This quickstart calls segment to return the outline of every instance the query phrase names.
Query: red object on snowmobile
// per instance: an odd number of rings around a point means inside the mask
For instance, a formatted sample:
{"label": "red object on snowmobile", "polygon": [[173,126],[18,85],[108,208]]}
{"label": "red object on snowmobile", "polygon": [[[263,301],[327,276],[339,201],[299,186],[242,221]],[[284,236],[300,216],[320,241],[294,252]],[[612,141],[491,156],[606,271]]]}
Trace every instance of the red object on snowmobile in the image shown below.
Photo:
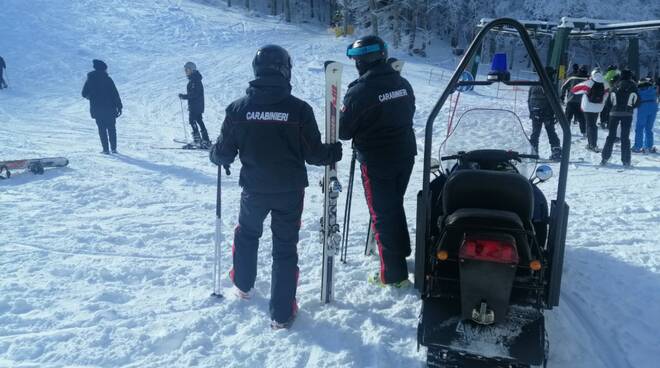
{"label": "red object on snowmobile", "polygon": [[515,243],[510,241],[499,238],[489,237],[478,235],[466,235],[459,252],[459,258],[509,264],[517,264],[519,259]]}

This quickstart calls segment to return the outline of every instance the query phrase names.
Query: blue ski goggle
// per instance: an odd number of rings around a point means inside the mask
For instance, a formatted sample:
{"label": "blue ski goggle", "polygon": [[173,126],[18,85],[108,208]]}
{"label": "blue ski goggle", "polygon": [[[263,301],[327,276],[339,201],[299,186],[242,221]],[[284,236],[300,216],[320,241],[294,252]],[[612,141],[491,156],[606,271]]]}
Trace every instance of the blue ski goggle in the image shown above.
{"label": "blue ski goggle", "polygon": [[387,49],[387,43],[381,49],[381,45],[377,44],[370,45],[361,47],[353,47],[353,44],[350,44],[347,48],[346,54],[348,58],[352,58],[358,56],[360,56],[379,51],[383,51]]}

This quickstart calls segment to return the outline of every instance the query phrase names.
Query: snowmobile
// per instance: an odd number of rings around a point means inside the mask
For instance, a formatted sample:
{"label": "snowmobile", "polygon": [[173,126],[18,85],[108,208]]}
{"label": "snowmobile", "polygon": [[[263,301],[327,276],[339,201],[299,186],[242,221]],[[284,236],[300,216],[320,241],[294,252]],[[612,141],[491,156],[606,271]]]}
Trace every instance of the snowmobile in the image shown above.
{"label": "snowmobile", "polygon": [[[558,95],[553,83],[547,75],[525,27],[513,19],[496,19],[482,28],[471,44],[427,120],[425,135],[422,191],[418,192],[415,262],[415,287],[421,295],[422,307],[418,325],[418,344],[427,347],[427,366],[434,367],[519,367],[545,366],[549,347],[545,326],[544,311],[558,307],[569,206],[564,202],[570,154],[570,127],[560,106]],[[525,132],[524,125],[515,113],[497,106],[493,108],[470,108],[448,129],[434,129],[434,121],[450,95],[465,86],[488,86],[497,83],[518,86],[540,85],[548,97],[563,132],[562,156],[559,168],[557,196],[549,203],[538,185],[552,178],[552,169],[546,165],[538,165],[538,157]],[[539,76],[538,80],[512,80],[500,56],[485,80],[467,80],[461,76],[475,56],[488,32],[500,26],[517,31]],[[434,174],[433,150],[438,148],[442,169]],[[434,134],[445,136],[438,147],[433,145]]]}

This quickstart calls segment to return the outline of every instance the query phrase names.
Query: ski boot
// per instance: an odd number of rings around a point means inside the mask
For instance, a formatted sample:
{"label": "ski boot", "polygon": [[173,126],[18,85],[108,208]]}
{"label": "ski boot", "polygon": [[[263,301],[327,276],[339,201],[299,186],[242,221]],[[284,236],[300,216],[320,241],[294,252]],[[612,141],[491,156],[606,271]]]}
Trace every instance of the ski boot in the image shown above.
{"label": "ski boot", "polygon": [[390,287],[391,288],[404,290],[409,288],[411,286],[411,282],[407,279],[403,280],[399,282],[386,284],[382,282],[379,271],[375,273],[368,276],[368,282],[375,285],[376,285],[382,288]]}
{"label": "ski boot", "polygon": [[234,293],[236,297],[243,300],[247,300],[251,299],[251,295],[249,291],[247,292],[245,292],[239,289],[238,287],[234,286]]}
{"label": "ski boot", "polygon": [[645,153],[646,150],[641,148],[633,147],[632,149],[631,147],[631,152],[634,153]]}
{"label": "ski boot", "polygon": [[196,130],[195,129],[192,133],[193,141],[196,146],[200,146],[202,141],[202,140],[198,131]]}
{"label": "ski boot", "polygon": [[646,152],[648,153],[655,154],[657,153],[657,149],[654,145],[653,147],[647,149]]}
{"label": "ski boot", "polygon": [[273,330],[290,329],[297,316],[298,308],[297,302],[294,298],[293,311],[293,312],[290,318],[285,322],[281,323],[274,320],[271,320],[271,329]]}
{"label": "ski boot", "polygon": [[600,153],[601,151],[597,146],[593,145],[587,145],[586,148],[589,151],[591,151],[595,153]]}
{"label": "ski boot", "polygon": [[561,147],[553,147],[552,149],[552,153],[549,158],[549,160],[559,162],[557,161],[561,161]]}
{"label": "ski boot", "polygon": [[606,166],[608,161],[609,160],[603,159],[602,159],[600,163],[600,166]]}

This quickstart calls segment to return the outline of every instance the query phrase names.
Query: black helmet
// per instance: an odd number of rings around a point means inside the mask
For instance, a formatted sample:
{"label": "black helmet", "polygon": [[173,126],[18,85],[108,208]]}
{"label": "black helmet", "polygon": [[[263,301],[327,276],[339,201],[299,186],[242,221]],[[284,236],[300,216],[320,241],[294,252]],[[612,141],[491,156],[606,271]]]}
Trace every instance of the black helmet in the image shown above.
{"label": "black helmet", "polygon": [[578,76],[581,77],[588,78],[589,76],[589,69],[587,65],[581,65],[578,72]]}
{"label": "black helmet", "polygon": [[347,49],[347,57],[356,61],[356,66],[360,74],[361,75],[372,67],[387,60],[388,55],[386,43],[379,37],[374,35],[370,35],[359,39],[350,44]]}
{"label": "black helmet", "polygon": [[280,46],[271,44],[260,47],[257,51],[252,63],[253,70],[256,77],[274,75],[280,75],[288,81],[291,79],[291,70],[292,66],[291,59],[288,52]]}
{"label": "black helmet", "polygon": [[546,66],[545,69],[545,71],[548,77],[552,79],[553,78],[554,78],[555,73],[555,69],[551,66]]}

